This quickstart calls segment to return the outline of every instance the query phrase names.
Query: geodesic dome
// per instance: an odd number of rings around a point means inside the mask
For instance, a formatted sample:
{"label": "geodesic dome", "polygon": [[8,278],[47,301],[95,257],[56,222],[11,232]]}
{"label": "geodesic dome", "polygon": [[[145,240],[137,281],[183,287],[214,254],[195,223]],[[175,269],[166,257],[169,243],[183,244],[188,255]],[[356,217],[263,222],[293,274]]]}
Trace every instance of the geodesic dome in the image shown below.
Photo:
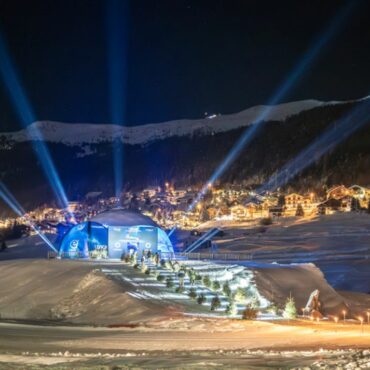
{"label": "geodesic dome", "polygon": [[160,228],[151,218],[135,211],[120,209],[114,209],[99,214],[95,216],[90,220],[79,224],[72,227],[62,239],[59,251],[59,255],[64,258],[87,258],[110,259],[120,259],[123,255],[137,251],[139,257],[145,252],[149,251],[153,254],[158,253],[164,258],[172,257],[174,252],[172,245],[165,231]]}

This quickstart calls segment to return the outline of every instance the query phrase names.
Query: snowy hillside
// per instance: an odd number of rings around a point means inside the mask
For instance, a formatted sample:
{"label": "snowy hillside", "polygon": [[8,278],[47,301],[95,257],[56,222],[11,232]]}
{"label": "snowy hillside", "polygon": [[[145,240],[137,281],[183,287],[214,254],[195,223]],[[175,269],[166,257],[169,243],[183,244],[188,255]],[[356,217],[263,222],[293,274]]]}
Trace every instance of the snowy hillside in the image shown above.
{"label": "snowy hillside", "polygon": [[45,141],[55,143],[62,143],[66,145],[73,146],[106,142],[111,142],[118,139],[125,143],[134,145],[137,144],[142,145],[157,140],[162,140],[170,137],[177,136],[205,135],[223,132],[251,125],[257,120],[265,109],[269,111],[265,118],[266,121],[283,121],[289,117],[310,109],[330,105],[345,103],[336,101],[324,102],[316,100],[304,100],[272,106],[265,106],[261,105],[250,108],[235,114],[211,117],[195,120],[178,120],[155,124],[149,124],[137,126],[126,127],[110,124],[89,124],[75,123],[71,124],[48,121],[39,121],[34,123],[27,128],[16,132],[4,133],[0,133],[0,136],[8,142],[23,142],[31,140],[39,140],[41,136]]}

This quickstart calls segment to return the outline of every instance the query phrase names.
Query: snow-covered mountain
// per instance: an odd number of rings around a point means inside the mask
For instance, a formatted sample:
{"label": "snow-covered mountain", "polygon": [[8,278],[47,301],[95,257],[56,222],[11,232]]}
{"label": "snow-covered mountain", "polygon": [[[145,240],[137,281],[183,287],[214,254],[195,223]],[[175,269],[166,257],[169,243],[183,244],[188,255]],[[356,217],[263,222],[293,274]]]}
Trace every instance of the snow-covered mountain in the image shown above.
{"label": "snow-covered mountain", "polygon": [[[230,165],[220,179],[221,183],[231,183],[246,186],[258,186],[267,180],[283,166],[319,137],[336,121],[354,109],[360,101],[326,102],[306,100],[268,107],[257,106],[235,114],[211,117],[197,120],[182,120],[131,127],[103,124],[72,124],[44,121],[36,122],[24,130],[0,134],[0,178],[10,189],[23,206],[31,208],[55,200],[47,175],[42,169],[40,157],[34,151],[38,149],[31,140],[47,140],[47,148],[69,199],[82,199],[89,191],[100,191],[108,196],[113,195],[115,182],[113,140],[122,140],[125,144],[123,155],[122,173],[126,189],[141,189],[147,186],[160,186],[168,180],[178,187],[201,186],[207,181],[243,134],[263,113],[265,122],[253,139]],[[291,184],[296,191],[311,189],[320,192],[326,185],[343,184],[350,185],[354,183],[366,186],[370,184],[370,117],[369,122],[297,176]],[[0,213],[10,211],[0,202]]]}
{"label": "snow-covered mountain", "polygon": [[271,106],[258,105],[235,114],[214,116],[202,119],[190,120],[185,119],[153,124],[126,127],[110,124],[65,123],[49,121],[37,121],[26,128],[16,132],[0,133],[0,137],[9,143],[18,143],[33,140],[38,140],[42,139],[47,142],[64,144],[70,146],[80,146],[84,144],[91,144],[107,142],[111,142],[118,139],[127,144],[136,145],[143,145],[155,141],[177,136],[206,135],[225,132],[254,124],[264,114],[264,121],[283,121],[292,116],[313,108],[344,103],[336,101],[323,102],[316,100],[304,100]]}

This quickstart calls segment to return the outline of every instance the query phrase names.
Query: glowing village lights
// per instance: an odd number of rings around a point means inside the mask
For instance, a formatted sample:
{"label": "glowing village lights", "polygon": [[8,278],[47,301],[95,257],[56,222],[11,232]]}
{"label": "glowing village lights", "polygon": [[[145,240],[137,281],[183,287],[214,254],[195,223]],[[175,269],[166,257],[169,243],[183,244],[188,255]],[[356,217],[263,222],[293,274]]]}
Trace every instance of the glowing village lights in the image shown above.
{"label": "glowing village lights", "polygon": [[36,233],[53,251],[57,253],[56,249],[50,241],[34,224],[30,218],[29,218],[24,210],[18,202],[3,183],[1,181],[0,183],[0,195],[1,197],[8,206],[19,216],[24,218],[29,226],[33,229]]}
{"label": "glowing village lights", "polygon": [[367,316],[367,323],[370,324],[370,311],[368,311],[366,312]]}
{"label": "glowing village lights", "polygon": [[337,316],[335,317],[334,318],[335,323],[338,323],[339,319]]}
{"label": "glowing village lights", "polygon": [[343,320],[345,323],[347,311],[345,310],[343,310],[342,312],[343,318]]}
{"label": "glowing village lights", "polygon": [[256,192],[261,194],[267,191],[272,191],[278,187],[286,184],[290,180],[333,148],[368,122],[368,118],[370,111],[370,102],[365,100],[365,101],[358,103],[354,109],[337,120],[323,133],[312,143],[303,150],[294,158],[283,166],[278,173],[270,177],[270,179],[264,184],[259,187]]}
{"label": "glowing village lights", "polygon": [[198,201],[200,201],[207,191],[209,183],[213,183],[220,178],[231,165],[248,144],[249,145],[268,119],[274,105],[282,101],[291,89],[311,64],[337,32],[351,12],[353,11],[354,3],[350,2],[341,8],[322,33],[320,33],[281,85],[276,90],[268,102],[256,118],[253,124],[247,128],[232,148],[213,173],[207,182],[203,187],[194,201],[189,208],[190,211],[194,208]]}

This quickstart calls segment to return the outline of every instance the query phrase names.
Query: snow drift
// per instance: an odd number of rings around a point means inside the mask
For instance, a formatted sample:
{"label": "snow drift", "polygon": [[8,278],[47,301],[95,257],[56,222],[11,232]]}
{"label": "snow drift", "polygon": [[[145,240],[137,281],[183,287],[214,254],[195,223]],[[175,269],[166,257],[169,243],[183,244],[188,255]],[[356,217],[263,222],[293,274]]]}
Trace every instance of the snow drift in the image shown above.
{"label": "snow drift", "polygon": [[30,320],[65,322],[79,324],[102,325],[143,322],[164,316],[167,310],[157,304],[149,301],[138,301],[126,293],[124,288],[109,279],[103,274],[96,270],[96,266],[88,263],[67,261],[51,261],[39,260],[17,260],[1,262],[0,277],[0,311],[1,319]]}

